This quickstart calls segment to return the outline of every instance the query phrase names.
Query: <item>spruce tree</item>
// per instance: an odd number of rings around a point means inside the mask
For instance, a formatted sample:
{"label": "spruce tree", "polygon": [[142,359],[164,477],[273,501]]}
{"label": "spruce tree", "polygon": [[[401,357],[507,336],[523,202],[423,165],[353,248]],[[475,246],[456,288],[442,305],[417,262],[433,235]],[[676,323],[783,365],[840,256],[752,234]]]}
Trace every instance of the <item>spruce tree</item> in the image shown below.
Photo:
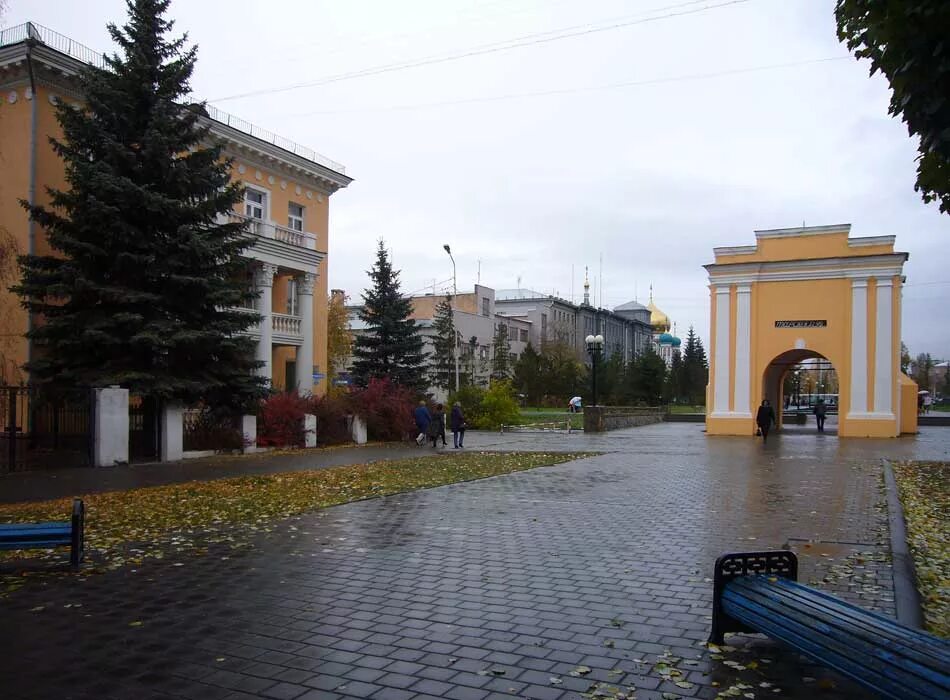
{"label": "spruce tree", "polygon": [[30,313],[43,318],[28,333],[38,349],[27,366],[35,383],[75,389],[116,383],[153,400],[206,401],[216,406],[245,404],[263,392],[263,380],[255,376],[254,341],[242,334],[256,317],[234,310],[255,298],[242,281],[246,262],[239,256],[251,243],[242,225],[217,223],[242,198],[242,187],[230,179],[230,166],[219,145],[208,145],[209,129],[201,121],[202,106],[186,107],[197,47],[186,48],[186,37],[169,38],[173,22],[164,18],[169,0],[128,0],[128,21],[121,29],[110,23],[108,30],[121,51],[105,58],[107,69],[88,67],[78,79],[86,104],[78,110],[62,100],[55,111],[63,136],[50,142],[65,165],[66,190],[50,190],[50,207],[23,205],[46,234],[54,254],[21,256],[22,281],[15,289]]}
{"label": "spruce tree", "polygon": [[365,387],[371,378],[388,378],[393,382],[421,392],[426,387],[425,366],[426,355],[423,351],[423,340],[411,318],[412,308],[411,300],[400,293],[399,272],[393,269],[383,242],[379,240],[376,261],[369,273],[373,286],[363,294],[363,306],[359,317],[368,325],[367,332],[356,339],[354,346],[354,360],[352,374],[357,384]]}
{"label": "spruce tree", "polygon": [[493,339],[491,376],[492,380],[508,380],[512,370],[510,356],[511,350],[508,333],[508,326],[504,323],[498,323]]}
{"label": "spruce tree", "polygon": [[525,394],[529,405],[538,406],[544,392],[544,382],[541,355],[529,343],[515,364],[513,384],[518,392]]}
{"label": "spruce tree", "polygon": [[679,403],[684,394],[685,374],[685,365],[681,353],[679,349],[674,349],[668,377],[668,388],[667,395],[672,403]]}
{"label": "spruce tree", "polygon": [[708,381],[708,364],[705,351],[701,340],[695,332],[694,328],[690,325],[683,355],[683,393],[692,405],[700,405],[705,404],[705,394]]}
{"label": "spruce tree", "polygon": [[434,315],[433,328],[435,334],[433,338],[433,351],[430,364],[430,381],[432,385],[447,390],[455,390],[456,344],[456,331],[454,323],[454,315],[451,302],[452,297],[448,296],[436,306]]}

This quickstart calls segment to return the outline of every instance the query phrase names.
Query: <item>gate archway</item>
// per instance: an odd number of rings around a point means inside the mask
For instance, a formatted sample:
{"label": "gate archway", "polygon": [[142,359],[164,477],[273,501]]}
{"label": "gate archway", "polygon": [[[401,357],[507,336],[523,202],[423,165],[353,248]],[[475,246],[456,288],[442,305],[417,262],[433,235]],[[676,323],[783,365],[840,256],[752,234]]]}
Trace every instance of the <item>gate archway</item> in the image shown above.
{"label": "gate archway", "polygon": [[847,437],[893,437],[916,430],[916,385],[899,371],[902,270],[909,254],[894,251],[895,236],[850,238],[850,225],[842,225],[756,231],[756,245],[714,248],[715,263],[704,266],[709,275],[711,304],[710,380],[707,389],[707,435],[754,435],[754,410],[763,398],[780,399],[782,363],[814,357],[825,357],[838,370],[838,434]]}

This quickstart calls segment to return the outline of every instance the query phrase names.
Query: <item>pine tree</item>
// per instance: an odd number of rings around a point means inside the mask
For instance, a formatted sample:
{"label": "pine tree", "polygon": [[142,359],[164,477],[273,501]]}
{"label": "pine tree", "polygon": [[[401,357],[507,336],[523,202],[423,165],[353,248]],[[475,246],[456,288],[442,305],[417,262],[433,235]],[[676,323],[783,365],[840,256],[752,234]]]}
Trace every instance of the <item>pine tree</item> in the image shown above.
{"label": "pine tree", "polygon": [[433,328],[435,332],[433,339],[433,351],[430,364],[430,381],[432,385],[446,390],[455,389],[456,345],[456,331],[454,323],[454,315],[451,302],[452,297],[448,296],[436,306],[434,315]]}
{"label": "pine tree", "polygon": [[498,323],[493,340],[492,359],[491,380],[508,380],[512,371],[510,357],[511,350],[508,333],[508,326],[504,323]]}
{"label": "pine tree", "polygon": [[426,387],[425,366],[426,355],[423,351],[423,341],[411,316],[413,303],[400,292],[399,272],[393,269],[383,242],[379,240],[376,263],[369,272],[373,285],[363,295],[363,306],[359,316],[368,326],[367,332],[355,340],[352,374],[357,384],[365,387],[371,378],[389,378],[392,382],[420,391]]}
{"label": "pine tree", "polygon": [[667,368],[663,359],[650,347],[647,351],[641,354],[634,363],[635,367],[632,386],[636,399],[650,406],[657,406],[661,404],[667,377]]}
{"label": "pine tree", "polygon": [[681,353],[679,349],[674,349],[668,376],[668,386],[667,395],[672,403],[678,403],[682,400],[684,392],[685,376],[685,365]]}
{"label": "pine tree", "polygon": [[221,145],[208,146],[209,128],[201,123],[202,106],[183,107],[196,61],[196,47],[185,48],[186,37],[168,38],[173,22],[164,18],[170,0],[128,0],[128,21],[121,29],[111,24],[108,28],[121,53],[106,57],[107,69],[87,68],[79,79],[86,106],[77,110],[62,100],[55,111],[64,136],[50,141],[64,164],[67,189],[50,191],[51,207],[23,205],[46,234],[54,254],[21,256],[22,281],[15,289],[32,315],[42,317],[28,334],[39,349],[27,366],[35,383],[73,389],[118,384],[154,400],[204,401],[217,406],[246,404],[263,392],[263,379],[255,376],[254,341],[240,333],[256,321],[254,315],[234,310],[255,298],[243,282],[246,262],[239,256],[252,243],[242,224],[220,224],[217,219],[242,198],[242,187],[230,179],[230,162],[223,157]]}
{"label": "pine tree", "polygon": [[708,364],[705,351],[701,340],[695,332],[694,328],[690,326],[683,355],[683,396],[693,405],[705,405],[705,394],[708,381]]}

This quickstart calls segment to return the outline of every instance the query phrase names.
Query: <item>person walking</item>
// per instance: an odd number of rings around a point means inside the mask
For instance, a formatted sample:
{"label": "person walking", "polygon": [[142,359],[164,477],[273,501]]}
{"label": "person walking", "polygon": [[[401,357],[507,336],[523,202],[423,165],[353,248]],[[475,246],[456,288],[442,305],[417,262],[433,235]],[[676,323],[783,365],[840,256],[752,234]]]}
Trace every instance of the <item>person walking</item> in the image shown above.
{"label": "person walking", "polygon": [[443,446],[445,443],[445,417],[442,403],[437,405],[435,410],[431,417],[431,421],[429,424],[428,435],[432,442],[432,447],[435,448],[440,437],[443,439]]}
{"label": "person walking", "polygon": [[771,425],[775,423],[775,413],[768,400],[764,399],[757,412],[756,419],[756,423],[763,438],[763,445],[767,442],[768,433]]}
{"label": "person walking", "polygon": [[458,449],[463,448],[464,435],[465,431],[465,420],[460,403],[455,402],[451,411],[450,418],[450,424],[453,434],[454,449]]}
{"label": "person walking", "polygon": [[417,428],[419,431],[416,441],[418,445],[422,446],[425,443],[432,417],[423,399],[415,410],[414,415]]}
{"label": "person walking", "polygon": [[818,432],[823,433],[827,411],[827,407],[823,399],[819,398],[814,408],[813,412],[816,417]]}

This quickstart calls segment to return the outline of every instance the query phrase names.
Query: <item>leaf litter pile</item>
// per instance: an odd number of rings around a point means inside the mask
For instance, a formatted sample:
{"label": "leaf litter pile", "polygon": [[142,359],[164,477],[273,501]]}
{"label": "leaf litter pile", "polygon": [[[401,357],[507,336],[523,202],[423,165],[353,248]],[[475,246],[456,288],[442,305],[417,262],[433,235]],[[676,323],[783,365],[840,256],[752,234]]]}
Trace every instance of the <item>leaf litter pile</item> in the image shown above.
{"label": "leaf litter pile", "polygon": [[943,638],[950,638],[950,462],[905,462],[893,465],[906,522],[908,542],[913,557],[927,630]]}
{"label": "leaf litter pile", "polygon": [[[85,547],[87,564],[81,570],[86,574],[140,564],[147,559],[162,559],[171,554],[204,554],[211,543],[246,547],[254,533],[270,531],[278,520],[323,508],[360,500],[499,475],[590,457],[590,453],[551,453],[533,452],[511,453],[471,452],[467,453],[383,461],[318,470],[237,477],[87,495],[82,497],[86,504]],[[72,499],[0,505],[0,523],[68,520]],[[64,550],[26,550],[0,553],[0,564],[27,559],[62,562],[68,557]],[[0,574],[0,596],[22,586],[30,571]]]}

